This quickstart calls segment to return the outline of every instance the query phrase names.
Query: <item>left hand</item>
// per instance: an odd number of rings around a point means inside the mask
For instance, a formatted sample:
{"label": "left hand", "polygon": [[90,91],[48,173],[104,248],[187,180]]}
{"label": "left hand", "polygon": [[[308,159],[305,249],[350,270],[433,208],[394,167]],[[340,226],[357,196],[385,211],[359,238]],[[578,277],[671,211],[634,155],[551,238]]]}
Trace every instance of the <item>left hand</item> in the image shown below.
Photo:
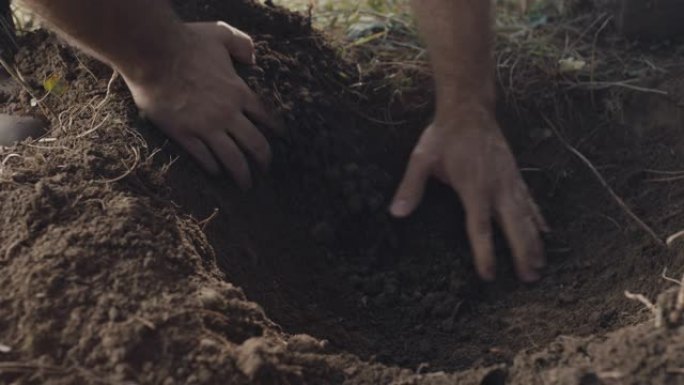
{"label": "left hand", "polygon": [[136,103],[143,113],[165,133],[183,147],[211,174],[219,174],[223,168],[230,172],[240,187],[246,190],[252,185],[252,177],[247,157],[250,156],[265,170],[272,159],[270,145],[258,126],[266,127],[276,131],[280,125],[235,70],[233,60],[248,64],[255,64],[255,52],[252,40],[247,34],[223,22],[181,24],[177,33],[167,37],[172,41],[161,45],[174,47],[165,60],[149,58],[147,68],[140,68],[136,64],[119,67]]}
{"label": "left hand", "polygon": [[396,217],[406,217],[414,211],[422,199],[427,181],[433,176],[448,184],[458,193],[464,205],[467,217],[467,231],[475,258],[475,265],[481,278],[490,281],[495,279],[495,260],[492,236],[492,218],[496,219],[504,231],[512,250],[518,277],[524,282],[533,282],[540,278],[538,270],[546,265],[540,233],[548,230],[547,225],[530,195],[517,167],[516,162],[489,108],[476,105],[463,107],[445,113],[426,129],[413,152],[404,177],[389,211]]}

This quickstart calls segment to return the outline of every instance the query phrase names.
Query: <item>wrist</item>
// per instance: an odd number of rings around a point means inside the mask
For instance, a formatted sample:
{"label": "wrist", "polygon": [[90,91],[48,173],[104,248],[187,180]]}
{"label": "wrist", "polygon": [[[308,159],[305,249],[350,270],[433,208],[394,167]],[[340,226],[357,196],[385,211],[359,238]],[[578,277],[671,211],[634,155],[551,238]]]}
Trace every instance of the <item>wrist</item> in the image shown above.
{"label": "wrist", "polygon": [[[434,122],[456,122],[466,120],[474,120],[495,119],[495,102],[494,98],[475,96],[477,95],[471,95],[466,98],[438,99]],[[447,125],[458,129],[462,126],[471,126],[459,124],[451,124]]]}
{"label": "wrist", "polygon": [[188,46],[188,42],[191,38],[191,33],[181,21],[171,25],[154,40],[148,39],[144,41],[132,44],[126,55],[111,59],[111,64],[127,81],[139,85],[153,84],[166,77],[176,67],[179,60],[183,54],[184,48]]}

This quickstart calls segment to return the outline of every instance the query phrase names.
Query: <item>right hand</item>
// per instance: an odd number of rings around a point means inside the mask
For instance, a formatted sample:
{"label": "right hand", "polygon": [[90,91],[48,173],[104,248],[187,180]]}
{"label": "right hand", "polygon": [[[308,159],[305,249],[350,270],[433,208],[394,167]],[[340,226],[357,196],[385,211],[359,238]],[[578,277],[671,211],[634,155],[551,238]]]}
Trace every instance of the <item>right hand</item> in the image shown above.
{"label": "right hand", "polygon": [[539,270],[546,265],[540,233],[549,230],[518,169],[514,158],[490,109],[476,104],[447,109],[448,113],[440,114],[425,131],[413,152],[404,178],[397,192],[390,210],[395,217],[406,217],[416,209],[422,199],[428,179],[433,176],[451,186],[461,199],[466,211],[467,231],[475,259],[475,265],[481,278],[488,281],[495,280],[496,260],[494,253],[492,220],[499,222],[510,244],[518,277],[525,282],[534,282],[540,278]]}
{"label": "right hand", "polygon": [[232,60],[234,59],[246,64],[255,64],[255,51],[252,39],[245,33],[223,22],[208,23],[189,23],[184,26],[169,62],[163,63],[148,81],[138,81],[126,76],[126,70],[121,71],[137,105],[145,116],[192,155],[210,174],[220,174],[222,168],[230,172],[240,187],[245,190],[251,187],[252,179],[246,155],[254,159],[265,170],[272,159],[269,144],[257,125],[272,129],[278,129],[277,120],[267,111],[257,96],[236,73]]}

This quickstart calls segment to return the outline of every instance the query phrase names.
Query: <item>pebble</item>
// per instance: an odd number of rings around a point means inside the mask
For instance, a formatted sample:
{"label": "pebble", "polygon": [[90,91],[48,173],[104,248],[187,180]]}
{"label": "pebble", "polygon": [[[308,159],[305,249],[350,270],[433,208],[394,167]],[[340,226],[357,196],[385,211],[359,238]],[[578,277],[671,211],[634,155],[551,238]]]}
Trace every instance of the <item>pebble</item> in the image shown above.
{"label": "pebble", "polygon": [[108,311],[108,316],[110,321],[114,322],[118,321],[119,317],[119,311],[115,308],[117,307],[111,307]]}
{"label": "pebble", "polygon": [[223,298],[218,291],[211,288],[206,287],[201,289],[198,295],[199,300],[203,307],[214,310],[222,310],[226,304]]}

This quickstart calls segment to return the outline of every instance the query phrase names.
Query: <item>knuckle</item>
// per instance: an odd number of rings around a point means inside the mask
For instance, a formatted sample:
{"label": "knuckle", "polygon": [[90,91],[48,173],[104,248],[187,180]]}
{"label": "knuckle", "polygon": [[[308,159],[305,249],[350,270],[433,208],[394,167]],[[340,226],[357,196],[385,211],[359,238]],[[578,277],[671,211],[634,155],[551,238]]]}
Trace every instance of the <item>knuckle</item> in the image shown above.
{"label": "knuckle", "polygon": [[270,153],[270,146],[268,142],[266,140],[262,139],[263,140],[257,140],[253,145],[253,150],[257,153],[265,155]]}
{"label": "knuckle", "polygon": [[244,34],[244,40],[247,47],[252,51],[256,50],[255,49],[255,45],[254,41],[251,36]]}
{"label": "knuckle", "polygon": [[489,221],[481,220],[473,220],[469,221],[469,228],[473,236],[476,236],[481,239],[490,237],[492,233],[491,226]]}

